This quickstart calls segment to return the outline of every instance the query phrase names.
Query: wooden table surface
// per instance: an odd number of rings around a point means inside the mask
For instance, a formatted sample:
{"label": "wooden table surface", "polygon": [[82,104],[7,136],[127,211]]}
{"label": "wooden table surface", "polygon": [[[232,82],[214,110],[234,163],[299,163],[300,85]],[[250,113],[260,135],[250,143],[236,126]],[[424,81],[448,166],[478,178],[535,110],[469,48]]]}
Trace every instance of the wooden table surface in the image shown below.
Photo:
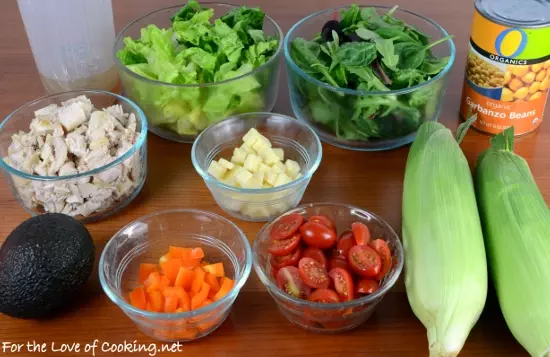
{"label": "wooden table surface", "polygon": [[[428,356],[425,329],[411,312],[401,280],[379,306],[372,318],[359,329],[339,335],[319,335],[306,332],[288,323],[278,311],[253,271],[249,280],[239,296],[228,320],[216,331],[206,338],[185,345],[182,353],[186,356],[385,356]],[[372,211],[383,217],[400,233],[402,184],[408,147],[386,152],[368,153],[346,151],[324,144],[324,157],[305,194],[303,202],[336,201],[357,205]],[[88,225],[99,254],[110,237],[122,226],[139,217],[155,211],[173,208],[197,208],[225,215],[217,206],[190,161],[190,145],[173,143],[149,134],[149,175],[143,191],[131,205],[116,215],[104,221]],[[92,343],[96,338],[100,343],[119,344],[125,341],[149,344],[155,342],[138,331],[131,322],[104,294],[99,284],[96,270],[74,307],[58,317],[47,321],[26,321],[0,316],[0,356],[3,342],[26,344],[29,340],[48,344],[48,355],[57,355],[51,351],[51,344]],[[43,91],[17,8],[15,0],[3,0],[0,16],[0,117],[4,117],[23,103],[42,95]],[[473,7],[470,1],[441,0],[436,3],[430,0],[418,0],[399,4],[435,20],[455,36],[458,52],[440,120],[454,130],[459,123],[458,112],[467,45]],[[461,356],[528,356],[508,332],[492,291],[485,311],[468,339]],[[550,166],[549,149],[550,123],[543,124],[539,131],[516,141],[516,151],[528,161],[545,198],[550,198]],[[287,31],[293,24],[306,15],[330,6],[346,4],[343,0],[259,1],[247,0],[239,3],[255,6],[259,5]],[[157,8],[177,4],[182,0],[113,0],[117,32],[131,20]],[[19,223],[30,217],[15,200],[5,181],[0,181],[0,243]],[[488,137],[471,129],[462,146],[471,164],[488,145]],[[288,100],[286,80],[282,75],[278,101],[274,111],[292,115]],[[252,242],[262,224],[235,221]],[[92,354],[67,352],[58,355],[79,356]],[[378,0],[380,4],[393,5],[392,0]],[[24,346],[20,355],[29,354]],[[98,350],[97,355],[109,355]]]}

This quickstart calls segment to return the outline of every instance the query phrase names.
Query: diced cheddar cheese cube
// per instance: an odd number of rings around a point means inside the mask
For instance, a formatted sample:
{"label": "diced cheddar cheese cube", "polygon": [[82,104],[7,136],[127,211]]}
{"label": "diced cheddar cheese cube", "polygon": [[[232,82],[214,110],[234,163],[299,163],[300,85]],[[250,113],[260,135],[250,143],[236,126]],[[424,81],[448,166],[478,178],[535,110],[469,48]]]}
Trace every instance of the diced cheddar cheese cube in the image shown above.
{"label": "diced cheddar cheese cube", "polygon": [[273,186],[277,187],[288,183],[292,181],[292,179],[284,173],[282,173],[278,175],[276,180]]}
{"label": "diced cheddar cheese cube", "polygon": [[259,137],[262,136],[255,128],[251,128],[243,137],[243,142],[247,144],[248,146],[252,147]]}
{"label": "diced cheddar cheese cube", "polygon": [[245,169],[249,171],[254,173],[257,172],[262,161],[260,157],[254,154],[249,154],[245,160],[243,167]]}
{"label": "diced cheddar cheese cube", "polygon": [[277,168],[277,171],[280,172],[286,172],[286,167],[283,162],[278,162],[273,165],[273,168]]}
{"label": "diced cheddar cheese cube", "polygon": [[272,186],[274,186],[277,179],[279,175],[280,174],[276,172],[272,170],[273,171],[268,172],[267,176],[265,177],[265,181]]}
{"label": "diced cheddar cheese cube", "polygon": [[218,160],[218,162],[220,165],[228,170],[232,170],[235,166],[234,164],[229,161],[228,161],[225,159],[222,158]]}
{"label": "diced cheddar cheese cube", "polygon": [[284,159],[284,150],[281,148],[272,148],[273,152],[277,155],[280,161],[283,161]]}
{"label": "diced cheddar cheese cube", "polygon": [[271,168],[262,162],[262,164],[261,162],[257,171],[258,173],[262,173],[266,175],[271,169]]}
{"label": "diced cheddar cheese cube", "polygon": [[240,148],[235,148],[233,152],[233,157],[232,155],[231,161],[232,163],[240,165],[244,164],[244,162],[248,154],[247,152]]}
{"label": "diced cheddar cheese cube", "polygon": [[227,169],[222,166],[216,161],[212,161],[209,166],[208,169],[208,173],[218,180],[222,180],[224,176],[227,171]]}
{"label": "diced cheddar cheese cube", "polygon": [[242,207],[240,212],[244,215],[253,218],[261,219],[266,218],[270,216],[270,213],[267,207],[260,205],[247,205]]}
{"label": "diced cheddar cheese cube", "polygon": [[279,157],[275,154],[271,148],[267,148],[259,153],[258,153],[263,160],[265,164],[269,166],[273,166],[275,163],[279,162]]}
{"label": "diced cheddar cheese cube", "polygon": [[246,154],[256,154],[256,151],[250,146],[246,144],[242,144],[244,145],[241,145],[241,149],[245,151],[246,152],[248,153]]}
{"label": "diced cheddar cheese cube", "polygon": [[264,174],[262,173],[254,173],[252,177],[247,181],[245,185],[241,186],[244,188],[255,189],[261,189],[263,184],[264,178]]}
{"label": "diced cheddar cheese cube", "polygon": [[288,159],[285,163],[286,170],[286,174],[292,178],[295,178],[300,172],[300,165],[295,161]]}
{"label": "diced cheddar cheese cube", "polygon": [[252,147],[253,147],[254,150],[259,153],[269,148],[271,148],[272,144],[271,143],[268,139],[263,136],[259,137]]}
{"label": "diced cheddar cheese cube", "polygon": [[242,187],[244,187],[250,178],[252,178],[253,174],[245,169],[239,171],[236,176],[235,179],[238,185],[239,185]]}

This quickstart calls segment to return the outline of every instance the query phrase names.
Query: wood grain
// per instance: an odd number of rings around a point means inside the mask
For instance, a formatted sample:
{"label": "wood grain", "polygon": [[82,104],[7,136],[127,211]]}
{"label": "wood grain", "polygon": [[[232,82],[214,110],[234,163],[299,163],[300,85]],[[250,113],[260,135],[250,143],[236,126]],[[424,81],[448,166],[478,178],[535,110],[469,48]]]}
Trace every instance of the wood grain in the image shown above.
{"label": "wood grain", "polygon": [[[278,311],[253,272],[229,318],[222,327],[207,338],[185,345],[183,356],[228,356],[427,356],[427,343],[424,329],[411,312],[401,281],[383,301],[372,318],[361,328],[344,334],[327,336],[308,333],[290,325]],[[358,205],[384,217],[400,234],[402,184],[408,147],[387,152],[365,153],[346,151],[325,144],[323,161],[305,193],[303,202],[336,201]],[[100,254],[108,239],[122,226],[143,215],[163,209],[190,207],[212,211],[227,216],[219,209],[190,162],[190,146],[169,142],[150,134],[148,143],[149,175],[143,191],[131,205],[108,220],[88,225]],[[136,330],[130,320],[102,293],[95,271],[80,299],[69,311],[54,319],[40,322],[17,320],[0,316],[0,341],[23,343],[34,340],[47,343],[91,343],[95,339],[109,343],[121,343],[125,341],[154,342]],[[15,0],[3,0],[0,15],[0,117],[4,117],[20,105],[43,94]],[[473,6],[469,2],[442,0],[435,4],[430,0],[419,0],[401,4],[438,22],[455,36],[458,52],[440,120],[453,129],[459,124],[458,113],[466,53]],[[474,329],[461,356],[527,356],[508,331],[500,314],[495,299],[491,296],[481,320]],[[537,132],[516,141],[516,151],[527,159],[545,198],[550,198],[550,160],[547,153],[550,149],[550,124],[546,123]],[[262,7],[286,31],[303,16],[328,7],[346,4],[343,0],[257,1],[248,0],[237,3]],[[178,4],[183,1],[113,0],[117,31],[134,18],[161,7]],[[6,183],[2,181],[0,185],[0,242],[28,215],[14,199]],[[471,130],[462,146],[472,166],[478,154],[488,146],[488,136]],[[292,115],[289,105],[286,78],[283,71],[280,86],[280,94],[274,111]],[[252,242],[262,224],[235,221]],[[393,5],[392,0],[379,0],[378,4]],[[63,355],[92,355],[84,353],[64,353]]]}

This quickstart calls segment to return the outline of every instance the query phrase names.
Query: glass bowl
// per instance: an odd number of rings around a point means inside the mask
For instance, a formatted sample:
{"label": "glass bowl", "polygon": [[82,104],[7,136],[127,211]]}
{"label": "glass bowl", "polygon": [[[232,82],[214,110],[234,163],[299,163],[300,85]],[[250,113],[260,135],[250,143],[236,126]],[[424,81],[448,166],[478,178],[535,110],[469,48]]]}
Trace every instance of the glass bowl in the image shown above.
{"label": "glass bowl", "polygon": [[[287,320],[300,327],[310,331],[322,333],[337,333],[353,329],[366,321],[374,311],[376,306],[394,285],[402,271],[404,260],[404,251],[399,238],[392,228],[383,220],[372,213],[351,205],[336,203],[313,203],[300,206],[287,212],[265,225],[259,233],[253,247],[254,269],[281,311]],[[325,304],[299,299],[289,295],[278,287],[271,270],[268,249],[272,227],[283,217],[295,213],[308,217],[315,215],[326,215],[334,221],[338,233],[349,230],[353,222],[361,222],[368,226],[373,239],[380,238],[387,242],[392,254],[392,267],[382,282],[378,290],[369,295],[347,302]]]}
{"label": "glass bowl", "polygon": [[[310,40],[320,33],[323,26],[327,21],[340,18],[340,12],[348,6],[324,10],[313,14],[303,19],[293,26],[285,38],[284,46],[292,110],[298,119],[312,124],[322,140],[334,145],[347,149],[365,151],[387,150],[405,145],[413,141],[421,122],[437,120],[441,110],[445,91],[448,84],[448,76],[455,60],[455,46],[452,40],[447,41],[432,48],[434,55],[441,57],[450,56],[446,66],[440,73],[424,83],[409,88],[382,92],[370,92],[334,87],[315,78],[300,68],[291,57],[291,43],[295,38],[300,37]],[[435,41],[448,35],[444,29],[432,20],[407,10],[397,9],[393,16],[416,28],[430,36],[430,41]],[[387,12],[391,8],[383,6],[373,6],[379,14]],[[363,8],[372,6],[359,6]]]}
{"label": "glass bowl", "polygon": [[[231,117],[208,128],[200,134],[193,146],[191,156],[194,167],[204,180],[206,184],[219,206],[230,215],[242,220],[259,222],[266,221],[296,206],[300,201],[313,175],[320,164],[322,156],[322,148],[319,138],[310,126],[293,118],[279,114],[265,113],[249,113]],[[272,142],[273,147],[283,148],[286,159],[297,161],[301,168],[301,177],[289,183],[276,187],[261,189],[249,189],[239,188],[224,184],[213,177],[207,171],[211,161],[222,157],[227,159],[231,157],[234,148],[241,145],[243,137],[251,128],[255,128]]]}
{"label": "glass bowl", "polygon": [[[143,333],[156,339],[169,342],[176,341],[190,341],[207,335],[219,327],[227,317],[238,294],[250,274],[252,257],[250,246],[246,237],[238,227],[228,220],[218,215],[204,211],[188,209],[178,209],[159,212],[142,217],[125,226],[110,239],[101,256],[99,264],[99,275],[102,288],[108,296],[136,325]],[[180,313],[155,313],[135,308],[127,301],[129,292],[138,286],[139,266],[142,262],[158,264],[159,258],[168,251],[170,245],[184,247],[202,248],[208,261],[224,263],[226,275],[235,281],[235,285],[227,295],[211,304],[196,310]]]}
{"label": "glass bowl", "polygon": [[[0,164],[14,196],[24,209],[33,215],[49,212],[65,213],[83,222],[89,222],[105,218],[129,204],[141,191],[147,175],[146,145],[147,137],[147,121],[144,113],[136,104],[123,96],[99,90],[76,90],[42,97],[25,104],[7,116],[0,125]],[[124,112],[135,115],[137,136],[133,145],[124,153],[109,163],[92,170],[75,174],[59,176],[40,176],[29,168],[24,171],[15,168],[12,164],[9,151],[13,135],[22,132],[29,132],[31,123],[35,117],[35,111],[52,104],[59,104],[79,96],[86,96],[98,110],[117,104],[121,106]],[[39,152],[33,146],[32,150],[36,159]],[[31,158],[30,151],[25,156]]]}
{"label": "glass bowl", "polygon": [[[155,134],[169,140],[187,143],[193,142],[199,133],[211,124],[219,121],[231,115],[248,112],[271,111],[274,107],[277,95],[282,54],[283,34],[277,23],[266,15],[263,29],[266,36],[273,36],[279,40],[279,46],[273,56],[266,63],[247,73],[228,80],[217,82],[198,84],[173,84],[146,78],[128,69],[115,54],[124,47],[124,37],[139,38],[141,29],[151,24],[164,28],[171,27],[170,17],[179,11],[183,4],[154,11],[128,24],[118,35],[114,48],[114,55],[125,95],[136,102],[145,112],[149,121],[149,130]],[[204,2],[200,6],[214,9],[214,20],[239,6],[229,4]]]}

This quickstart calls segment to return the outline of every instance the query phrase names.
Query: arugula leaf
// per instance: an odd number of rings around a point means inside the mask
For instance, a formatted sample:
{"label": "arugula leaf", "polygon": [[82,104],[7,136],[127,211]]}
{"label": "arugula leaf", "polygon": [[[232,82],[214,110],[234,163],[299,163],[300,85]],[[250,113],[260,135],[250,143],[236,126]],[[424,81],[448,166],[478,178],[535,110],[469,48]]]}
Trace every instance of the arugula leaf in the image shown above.
{"label": "arugula leaf", "polygon": [[392,77],[393,84],[399,87],[405,88],[413,86],[423,82],[424,80],[425,74],[423,71],[416,69],[403,69],[396,71]]}
{"label": "arugula leaf", "polygon": [[373,70],[369,67],[346,67],[347,71],[359,77],[363,82],[363,87],[357,89],[364,90],[368,88],[367,90],[386,91],[390,91],[381,80],[374,74]]}
{"label": "arugula leaf", "polygon": [[393,41],[394,40],[388,39],[377,38],[375,41],[375,45],[378,52],[382,57],[382,61],[387,67],[391,69],[395,69],[397,65],[400,57],[396,55]]}
{"label": "arugula leaf", "polygon": [[339,63],[345,66],[356,67],[368,66],[372,61],[376,59],[376,47],[373,43],[359,42],[350,42],[346,43],[337,49],[336,53],[336,57]]}

